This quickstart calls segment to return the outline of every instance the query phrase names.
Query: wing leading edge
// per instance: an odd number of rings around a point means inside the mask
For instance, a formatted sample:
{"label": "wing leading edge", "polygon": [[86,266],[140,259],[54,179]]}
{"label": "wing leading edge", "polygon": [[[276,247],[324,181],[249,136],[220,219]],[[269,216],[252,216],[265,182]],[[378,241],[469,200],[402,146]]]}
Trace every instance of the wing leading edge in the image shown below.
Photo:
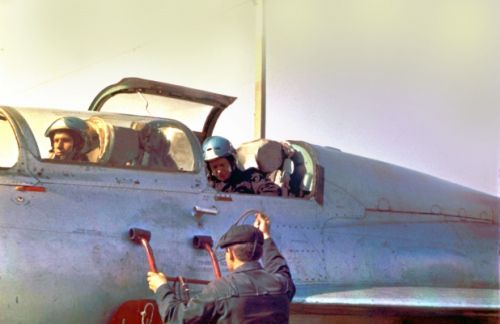
{"label": "wing leading edge", "polygon": [[298,286],[298,291],[292,307],[292,313],[298,314],[343,315],[362,315],[407,316],[411,315],[426,316],[481,316],[496,317],[500,316],[500,290],[496,289],[470,288],[415,287],[377,287],[353,289],[346,289],[312,285]]}

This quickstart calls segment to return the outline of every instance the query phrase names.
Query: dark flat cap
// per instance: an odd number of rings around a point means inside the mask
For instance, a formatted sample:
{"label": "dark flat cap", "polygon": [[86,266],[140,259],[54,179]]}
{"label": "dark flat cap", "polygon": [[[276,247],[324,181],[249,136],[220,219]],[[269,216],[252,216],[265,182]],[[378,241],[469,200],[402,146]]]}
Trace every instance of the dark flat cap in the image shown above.
{"label": "dark flat cap", "polygon": [[236,244],[251,243],[257,242],[259,244],[263,244],[264,240],[262,232],[257,228],[251,225],[245,225],[233,225],[226,233],[222,235],[218,242],[217,246],[221,248],[225,248],[232,245]]}

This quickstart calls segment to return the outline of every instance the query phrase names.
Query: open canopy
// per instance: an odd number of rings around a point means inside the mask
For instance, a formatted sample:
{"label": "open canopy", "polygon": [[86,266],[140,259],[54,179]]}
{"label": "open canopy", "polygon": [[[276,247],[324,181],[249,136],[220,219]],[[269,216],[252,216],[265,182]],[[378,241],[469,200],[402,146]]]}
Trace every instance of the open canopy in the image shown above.
{"label": "open canopy", "polygon": [[103,89],[94,99],[89,107],[89,111],[97,111],[114,112],[137,115],[161,117],[178,120],[185,124],[198,135],[201,141],[211,135],[219,116],[226,107],[233,103],[236,98],[219,94],[171,84],[137,78],[125,78],[120,81]]}

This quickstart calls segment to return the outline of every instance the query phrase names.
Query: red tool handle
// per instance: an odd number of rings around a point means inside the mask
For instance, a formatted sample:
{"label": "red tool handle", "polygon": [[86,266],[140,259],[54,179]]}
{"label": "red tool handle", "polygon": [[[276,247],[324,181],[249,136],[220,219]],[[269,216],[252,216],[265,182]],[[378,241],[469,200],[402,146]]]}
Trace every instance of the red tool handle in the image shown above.
{"label": "red tool handle", "polygon": [[220,268],[214,253],[209,243],[208,242],[204,242],[203,246],[206,251],[207,251],[209,255],[211,260],[215,278],[219,279],[221,276]]}
{"label": "red tool handle", "polygon": [[158,273],[158,271],[155,262],[154,256],[151,248],[148,242],[145,238],[141,238],[141,242],[145,249],[148,262],[150,271],[153,272]]}

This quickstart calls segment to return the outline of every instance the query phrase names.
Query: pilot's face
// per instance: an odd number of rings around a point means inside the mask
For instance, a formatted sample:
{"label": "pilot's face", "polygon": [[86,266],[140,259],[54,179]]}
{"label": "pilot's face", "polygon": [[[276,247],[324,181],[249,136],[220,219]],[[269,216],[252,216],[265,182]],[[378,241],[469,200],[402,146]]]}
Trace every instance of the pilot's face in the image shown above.
{"label": "pilot's face", "polygon": [[232,169],[230,163],[226,158],[222,157],[208,162],[211,171],[213,176],[215,176],[218,180],[223,182],[227,181],[230,177],[232,172]]}
{"label": "pilot's face", "polygon": [[71,159],[74,153],[74,140],[72,136],[66,132],[55,132],[53,139],[53,148],[54,158],[63,160],[67,159]]}

